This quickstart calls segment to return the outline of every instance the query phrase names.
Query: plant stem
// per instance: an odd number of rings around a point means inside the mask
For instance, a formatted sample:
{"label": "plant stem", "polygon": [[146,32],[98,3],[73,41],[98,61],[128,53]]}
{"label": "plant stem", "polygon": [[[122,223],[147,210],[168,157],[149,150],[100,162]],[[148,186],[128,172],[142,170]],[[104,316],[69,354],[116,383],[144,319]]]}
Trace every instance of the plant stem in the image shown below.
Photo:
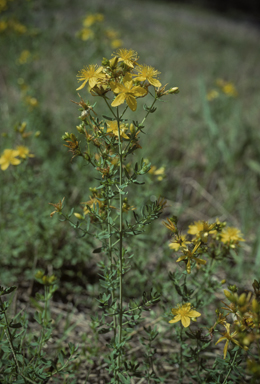
{"label": "plant stem", "polygon": [[235,362],[237,355],[238,351],[238,349],[235,353],[233,360],[231,364],[228,372],[222,384],[226,384],[229,376],[233,368],[233,366]]}
{"label": "plant stem", "polygon": [[182,343],[183,345],[182,338],[183,330],[183,326],[184,325],[180,324],[181,329],[180,332],[180,378],[182,381],[183,375],[183,352]]}
{"label": "plant stem", "polygon": [[[108,200],[107,215],[108,228],[109,238],[109,255],[111,267],[111,273],[112,271],[113,260],[112,255],[112,246],[111,229],[111,224],[109,223],[110,211],[110,199]],[[113,315],[114,330],[114,340],[116,337],[116,328],[117,326],[116,321],[116,317],[117,316]],[[112,288],[112,304],[114,301],[114,288]],[[108,187],[109,190],[112,188]]]}
{"label": "plant stem", "polygon": [[[123,227],[123,204],[122,193],[120,193],[119,196],[120,213],[119,234],[120,237],[119,252],[120,269],[119,274],[120,281],[119,290],[119,344],[121,344],[122,338],[122,318],[123,310],[122,306],[123,302],[123,292],[122,259],[122,251],[123,243],[122,245],[123,235],[123,231],[122,233]],[[122,146],[120,132],[120,128],[119,111],[117,107],[117,116],[118,134],[119,145],[118,143],[119,150],[120,166],[119,165],[120,179],[119,184],[121,190],[122,180],[122,162],[123,158],[122,153]],[[121,361],[119,353],[118,360],[118,368],[120,368]]]}

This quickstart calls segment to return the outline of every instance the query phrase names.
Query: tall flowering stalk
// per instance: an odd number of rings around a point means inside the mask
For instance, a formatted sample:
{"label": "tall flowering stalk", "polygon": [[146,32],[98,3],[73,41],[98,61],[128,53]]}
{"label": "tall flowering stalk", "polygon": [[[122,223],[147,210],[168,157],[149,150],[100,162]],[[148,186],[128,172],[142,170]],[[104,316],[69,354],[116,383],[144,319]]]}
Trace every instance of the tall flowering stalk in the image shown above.
{"label": "tall flowering stalk", "polygon": [[[131,365],[128,370],[122,369],[125,353],[126,343],[130,338],[127,328],[136,326],[141,320],[142,309],[146,308],[159,300],[159,296],[156,292],[148,298],[145,294],[141,304],[133,303],[124,304],[124,274],[131,268],[130,261],[133,255],[128,255],[127,239],[143,232],[145,225],[149,224],[160,215],[166,203],[162,198],[143,208],[141,214],[128,201],[127,195],[130,185],[144,184],[137,177],[150,171],[150,164],[142,160],[131,167],[126,166],[126,159],[136,151],[142,149],[139,141],[144,129],[144,123],[149,115],[157,110],[154,106],[158,99],[166,95],[179,92],[177,87],[167,90],[161,84],[157,77],[159,72],[151,67],[138,64],[138,55],[134,50],[119,49],[110,60],[104,58],[101,66],[95,65],[90,65],[79,72],[78,79],[81,83],[77,90],[81,90],[86,86],[92,96],[98,97],[104,104],[107,110],[106,115],[98,117],[95,110],[95,106],[80,98],[79,104],[81,111],[81,124],[77,127],[81,140],[72,133],[66,133],[63,137],[74,158],[81,157],[99,173],[99,185],[90,189],[91,195],[86,203],[82,203],[82,213],[76,212],[75,217],[79,220],[75,223],[72,219],[72,213],[68,215],[63,214],[63,203],[54,204],[55,210],[51,215],[56,212],[61,215],[84,235],[93,236],[101,243],[94,251],[105,256],[99,264],[103,277],[101,281],[103,293],[99,298],[100,307],[103,311],[102,318],[93,319],[100,325],[99,333],[113,332],[110,344],[111,350],[109,371],[113,374],[112,383],[126,382],[124,380],[140,374],[137,366]],[[129,113],[135,113],[138,107],[149,94],[153,99],[151,106],[144,105],[145,114],[140,124],[134,116],[129,118]]]}

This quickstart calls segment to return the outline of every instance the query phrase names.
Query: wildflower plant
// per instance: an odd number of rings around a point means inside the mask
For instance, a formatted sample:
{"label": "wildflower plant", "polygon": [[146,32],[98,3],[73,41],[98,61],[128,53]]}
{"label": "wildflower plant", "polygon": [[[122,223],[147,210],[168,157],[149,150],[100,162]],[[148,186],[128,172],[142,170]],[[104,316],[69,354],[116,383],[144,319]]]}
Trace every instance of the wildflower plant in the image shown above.
{"label": "wildflower plant", "polygon": [[[94,236],[97,241],[97,248],[92,252],[102,255],[99,266],[102,278],[100,282],[102,289],[98,302],[102,313],[101,318],[96,319],[100,334],[111,332],[110,342],[109,371],[112,375],[111,383],[128,383],[131,377],[140,376],[141,372],[135,364],[126,371],[123,367],[127,362],[125,358],[127,344],[130,339],[130,330],[139,324],[142,320],[142,311],[158,301],[159,297],[158,292],[152,292],[149,298],[144,294],[141,302],[130,301],[126,304],[125,297],[124,276],[131,268],[131,261],[134,255],[129,252],[127,244],[132,237],[142,233],[147,225],[159,217],[165,205],[165,201],[161,198],[143,207],[140,213],[127,197],[131,187],[145,184],[138,178],[149,172],[151,165],[143,160],[132,165],[126,162],[134,157],[135,152],[141,149],[140,141],[141,135],[145,133],[145,123],[148,117],[156,111],[155,104],[164,96],[179,92],[177,87],[166,91],[158,79],[159,72],[152,68],[138,63],[139,57],[134,50],[119,49],[110,60],[104,58],[101,65],[90,65],[79,72],[78,78],[80,85],[78,91],[86,87],[91,95],[102,100],[107,111],[99,117],[95,111],[96,103],[91,104],[80,96],[79,106],[81,113],[80,118],[81,122],[77,127],[79,138],[73,133],[66,132],[63,138],[73,158],[81,157],[87,165],[96,169],[98,184],[90,189],[91,194],[88,201],[82,203],[82,213],[74,213],[78,221],[73,221],[73,211],[68,215],[64,214],[62,201],[55,205],[55,210],[51,216],[56,212],[61,215],[62,220],[66,220],[84,236]],[[139,104],[143,104],[145,113],[140,123],[134,115]],[[142,100],[149,95],[153,99],[152,104],[148,107]],[[150,342],[157,336],[150,329]]]}

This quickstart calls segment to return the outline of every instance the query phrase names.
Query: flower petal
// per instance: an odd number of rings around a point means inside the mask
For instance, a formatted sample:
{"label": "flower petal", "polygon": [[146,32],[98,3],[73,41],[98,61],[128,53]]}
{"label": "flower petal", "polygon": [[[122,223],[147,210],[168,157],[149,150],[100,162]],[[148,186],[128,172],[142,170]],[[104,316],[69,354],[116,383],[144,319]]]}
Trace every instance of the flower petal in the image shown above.
{"label": "flower petal", "polygon": [[183,326],[186,328],[190,325],[190,318],[187,316],[181,316],[181,321]]}
{"label": "flower petal", "polygon": [[83,88],[86,84],[88,80],[85,80],[80,87],[75,90],[79,90]]}
{"label": "flower petal", "polygon": [[150,84],[154,86],[155,87],[160,87],[161,85],[160,81],[156,79],[150,78],[148,80]]}
{"label": "flower petal", "polygon": [[181,315],[179,315],[175,316],[171,321],[170,319],[169,323],[175,323],[181,320]]}
{"label": "flower petal", "polygon": [[112,107],[115,107],[120,105],[124,103],[126,96],[125,98],[125,94],[121,94],[123,93],[119,94],[111,104]]}
{"label": "flower petal", "polygon": [[128,105],[132,111],[135,111],[137,107],[137,103],[135,97],[131,95],[127,94],[129,95],[125,95],[126,101]]}
{"label": "flower petal", "polygon": [[202,315],[198,312],[194,310],[190,310],[188,314],[190,317],[198,317]]}

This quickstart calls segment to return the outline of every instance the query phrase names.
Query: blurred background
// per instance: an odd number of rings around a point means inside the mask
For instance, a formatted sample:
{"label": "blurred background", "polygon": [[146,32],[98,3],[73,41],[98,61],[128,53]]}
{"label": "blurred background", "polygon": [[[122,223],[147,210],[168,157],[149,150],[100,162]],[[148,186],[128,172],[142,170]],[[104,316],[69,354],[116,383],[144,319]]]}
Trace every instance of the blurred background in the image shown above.
{"label": "blurred background", "polygon": [[[98,278],[92,252],[93,239],[79,239],[73,228],[59,222],[58,217],[49,218],[52,208],[48,203],[56,203],[65,196],[65,208],[68,212],[74,207],[76,212],[82,213],[81,202],[89,200],[89,187],[96,186],[95,173],[79,159],[72,160],[61,138],[65,131],[77,134],[78,117],[80,113],[71,100],[80,101],[76,89],[79,85],[76,76],[79,70],[90,64],[101,64],[103,57],[109,58],[120,47],[136,50],[140,57],[139,62],[153,66],[161,72],[159,80],[168,87],[178,86],[181,92],[162,102],[146,126],[146,134],[142,136],[140,156],[151,160],[153,168],[146,178],[146,184],[136,195],[130,191],[129,202],[138,206],[162,196],[169,200],[165,216],[177,215],[184,232],[193,221],[219,219],[239,228],[248,241],[238,255],[236,267],[230,273],[238,279],[248,272],[250,282],[260,264],[259,216],[260,152],[259,138],[260,96],[259,1],[156,1],[96,0],[83,2],[78,0],[0,0],[0,39],[1,49],[0,64],[0,107],[1,157],[5,150],[25,146],[34,157],[25,155],[18,166],[10,164],[7,169],[0,171],[1,198],[0,203],[1,283],[27,285],[38,267],[60,274],[65,297],[67,290],[78,291],[88,286],[91,291]],[[142,267],[156,268],[159,259],[158,275],[163,272],[164,261],[171,255],[165,228],[157,222],[133,244],[133,248],[142,250]],[[95,104],[95,100],[84,88],[79,95]],[[144,112],[140,106],[136,113],[137,119],[142,119]],[[101,105],[96,105],[97,111],[102,110]]]}

